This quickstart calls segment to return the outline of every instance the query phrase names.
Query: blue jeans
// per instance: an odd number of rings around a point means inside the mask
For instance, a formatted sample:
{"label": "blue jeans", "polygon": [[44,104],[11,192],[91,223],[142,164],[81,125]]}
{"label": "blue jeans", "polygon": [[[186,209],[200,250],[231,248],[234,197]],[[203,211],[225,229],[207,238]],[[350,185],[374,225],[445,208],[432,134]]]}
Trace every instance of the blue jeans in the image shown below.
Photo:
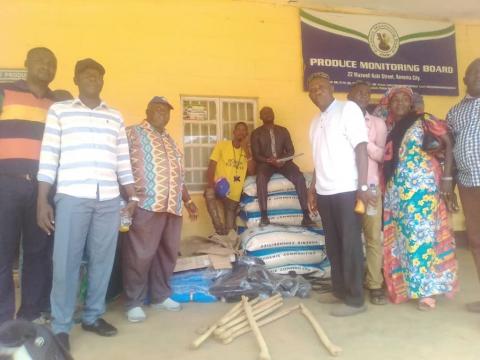
{"label": "blue jeans", "polygon": [[102,201],[78,198],[58,193],[55,197],[56,210],[53,261],[53,283],[51,295],[51,303],[53,320],[52,327],[54,333],[64,332],[69,333],[73,325],[73,320],[79,283],[79,272],[84,250],[87,256],[88,285],[86,303],[81,321],[86,324],[93,324],[105,311],[105,298],[114,260],[120,220],[120,198]]}

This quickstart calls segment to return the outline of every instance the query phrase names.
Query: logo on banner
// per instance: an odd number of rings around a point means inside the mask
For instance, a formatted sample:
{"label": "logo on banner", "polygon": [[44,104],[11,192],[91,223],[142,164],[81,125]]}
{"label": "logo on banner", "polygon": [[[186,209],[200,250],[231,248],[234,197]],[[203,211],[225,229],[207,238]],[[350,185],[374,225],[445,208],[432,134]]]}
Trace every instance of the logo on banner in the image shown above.
{"label": "logo on banner", "polygon": [[389,58],[395,55],[398,51],[400,42],[399,37],[394,27],[386,23],[377,23],[370,29],[368,38],[370,47],[375,54],[380,57],[385,58]]}

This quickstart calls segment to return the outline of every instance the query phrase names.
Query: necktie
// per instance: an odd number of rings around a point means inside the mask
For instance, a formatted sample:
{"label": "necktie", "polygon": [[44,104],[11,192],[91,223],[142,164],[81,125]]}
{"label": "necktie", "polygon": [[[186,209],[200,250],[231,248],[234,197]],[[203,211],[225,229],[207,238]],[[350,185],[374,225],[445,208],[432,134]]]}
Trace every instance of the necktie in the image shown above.
{"label": "necktie", "polygon": [[275,129],[271,128],[269,130],[271,142],[271,146],[272,156],[276,158],[277,157],[276,148],[275,137],[274,130]]}

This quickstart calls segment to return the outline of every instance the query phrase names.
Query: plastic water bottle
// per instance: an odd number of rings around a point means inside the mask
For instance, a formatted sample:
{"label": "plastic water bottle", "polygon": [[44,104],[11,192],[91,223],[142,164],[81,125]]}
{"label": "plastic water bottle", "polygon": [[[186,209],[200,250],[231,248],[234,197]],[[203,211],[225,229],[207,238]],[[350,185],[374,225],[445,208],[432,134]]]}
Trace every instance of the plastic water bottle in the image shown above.
{"label": "plastic water bottle", "polygon": [[128,213],[125,209],[126,205],[127,205],[125,201],[122,199],[120,203],[120,208],[121,206],[120,213],[120,224],[119,231],[122,232],[128,232],[130,226],[132,222],[131,218]]}
{"label": "plastic water bottle", "polygon": [[[366,214],[369,216],[375,216],[377,213],[377,207],[370,204],[369,203],[367,207]],[[369,188],[370,188],[371,193],[376,196],[377,194],[377,190],[375,184],[370,184]]]}

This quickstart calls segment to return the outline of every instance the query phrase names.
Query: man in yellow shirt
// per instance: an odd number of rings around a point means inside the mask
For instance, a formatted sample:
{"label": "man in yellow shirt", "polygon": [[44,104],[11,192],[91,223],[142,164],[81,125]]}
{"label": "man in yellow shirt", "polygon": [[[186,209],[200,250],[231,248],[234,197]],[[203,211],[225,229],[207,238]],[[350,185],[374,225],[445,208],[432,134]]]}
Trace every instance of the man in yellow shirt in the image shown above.
{"label": "man in yellow shirt", "polygon": [[[207,186],[204,194],[206,201],[208,211],[217,234],[222,235],[228,234],[230,230],[235,229],[235,217],[244,183],[245,178],[247,174],[253,174],[254,170],[254,163],[251,156],[249,141],[248,126],[243,122],[239,122],[235,124],[233,135],[233,139],[222,141],[216,145],[211,154],[207,172]],[[215,185],[219,180],[224,182],[227,181],[229,185],[230,191],[223,197],[216,194]],[[224,224],[219,214],[217,199],[223,203],[224,213]]]}

